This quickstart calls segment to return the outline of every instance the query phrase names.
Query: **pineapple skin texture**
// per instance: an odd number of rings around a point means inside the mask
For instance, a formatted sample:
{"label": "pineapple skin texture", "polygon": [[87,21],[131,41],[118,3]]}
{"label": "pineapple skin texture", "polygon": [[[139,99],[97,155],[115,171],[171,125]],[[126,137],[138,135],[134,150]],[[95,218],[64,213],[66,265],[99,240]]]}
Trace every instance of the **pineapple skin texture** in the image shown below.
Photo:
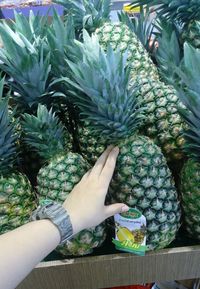
{"label": "pineapple skin texture", "polygon": [[179,113],[178,114],[178,109],[181,105],[180,101],[178,97],[174,88],[166,85],[159,81],[153,81],[149,79],[139,79],[140,86],[138,96],[142,107],[145,107],[145,114],[146,120],[140,132],[152,139],[161,149],[168,161],[180,160],[184,158],[184,154],[182,149],[184,143],[184,139],[182,135],[185,125]]}
{"label": "pineapple skin texture", "polygon": [[160,249],[166,247],[173,241],[180,226],[180,220],[181,214],[180,205],[172,176],[165,159],[161,151],[149,138],[142,136],[129,138],[129,142],[119,145],[120,149],[120,153],[118,157],[116,168],[112,181],[111,180],[110,192],[113,202],[124,202],[131,207],[139,210],[147,219],[147,244],[148,250]]}
{"label": "pineapple skin texture", "polygon": [[3,234],[16,228],[28,222],[32,212],[36,209],[36,199],[34,194],[30,183],[26,176],[20,173],[16,174],[12,173],[9,177],[5,177],[1,176],[0,179],[0,234]]}
{"label": "pineapple skin texture", "polygon": [[189,159],[185,164],[182,170],[181,175],[181,186],[182,200],[182,204],[184,216],[184,226],[188,233],[190,237],[200,240],[200,164],[191,159]]}
{"label": "pineapple skin texture", "polygon": [[156,66],[153,63],[145,49],[140,42],[137,37],[125,24],[119,23],[113,23],[107,22],[102,26],[95,31],[98,36],[101,46],[106,49],[109,43],[113,49],[119,49],[122,53],[129,49],[128,57],[128,61],[131,66],[131,76],[134,78],[139,77],[150,77],[153,79],[158,80],[158,74]]}
{"label": "pineapple skin texture", "polygon": [[105,139],[100,136],[94,136],[89,127],[88,123],[79,123],[78,128],[77,126],[78,138],[78,143],[81,154],[91,165],[94,165],[98,158],[104,151],[106,148],[108,144],[108,143]]}
{"label": "pineapple skin texture", "polygon": [[[160,148],[147,137],[143,136],[134,136],[118,144],[120,150],[115,171],[109,190],[108,202],[123,202],[130,206],[139,210],[147,218],[147,244],[148,250],[160,249],[169,245],[175,238],[180,225],[181,211],[180,204],[173,180],[165,158],[162,153]],[[81,146],[84,149],[83,154],[85,158],[94,162],[99,155],[99,151],[104,150],[108,144],[104,139],[100,137],[95,138],[87,127],[80,128],[82,133]],[[85,130],[85,140],[83,133]]]}
{"label": "pineapple skin texture", "polygon": [[[39,193],[39,200],[49,199],[57,202],[62,204],[65,200],[67,196],[72,190],[76,184],[80,181],[83,176],[90,168],[87,162],[79,154],[69,153],[66,155],[62,155],[58,156],[50,161],[48,165],[41,168],[39,172],[37,180],[38,184],[37,188]],[[58,246],[56,250],[65,256],[72,255],[76,256],[90,254],[93,250],[93,248],[100,246],[104,241],[106,237],[105,222],[97,226],[80,232],[64,245]]]}

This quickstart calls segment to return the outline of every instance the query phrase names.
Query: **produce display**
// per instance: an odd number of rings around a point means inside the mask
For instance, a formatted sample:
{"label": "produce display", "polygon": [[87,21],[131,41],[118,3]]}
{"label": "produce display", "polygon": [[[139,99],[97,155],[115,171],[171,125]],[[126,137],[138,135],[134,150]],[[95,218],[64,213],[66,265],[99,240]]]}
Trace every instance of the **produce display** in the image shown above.
{"label": "produce display", "polygon": [[[110,18],[111,0],[58,0],[54,2],[64,7],[64,18],[55,11],[50,22],[48,16],[41,17],[30,12],[29,18],[15,11],[15,20],[0,22],[0,36],[2,40],[0,51],[0,216],[0,235],[27,222],[32,212],[38,204],[48,199],[62,203],[73,188],[93,165],[97,159],[109,144],[117,145],[120,149],[115,171],[110,185],[106,203],[123,202],[139,211],[145,216],[147,223],[145,230],[135,230],[133,234],[123,227],[117,227],[118,238],[123,241],[126,235],[141,243],[146,233],[148,251],[168,247],[175,238],[181,226],[190,237],[200,241],[200,89],[199,84],[200,68],[199,33],[200,9],[197,1],[186,1],[179,7],[180,1],[133,0],[132,6],[144,5],[137,22],[124,13],[119,15],[119,22],[113,23]],[[89,254],[97,247],[101,246],[107,237],[112,239],[107,229],[108,223],[104,222],[98,226],[82,231],[64,245],[58,246],[56,250],[65,256],[69,255],[78,256]],[[148,18],[151,12],[146,5],[151,8],[155,6],[156,17],[149,25]]]}
{"label": "produce display", "polygon": [[[110,193],[113,201],[124,202],[130,206],[136,208],[144,214],[147,219],[147,245],[149,249],[159,248],[163,248],[173,240],[179,227],[180,213],[179,203],[173,180],[165,159],[159,147],[149,138],[138,133],[138,128],[143,119],[142,107],[138,109],[137,96],[134,84],[129,87],[129,82],[131,79],[131,69],[123,69],[126,62],[126,56],[119,51],[115,53],[110,46],[107,55],[100,46],[96,36],[90,38],[86,33],[83,43],[79,42],[80,50],[85,57],[85,61],[75,62],[69,61],[70,68],[74,73],[68,81],[72,86],[71,91],[74,101],[81,110],[83,119],[89,120],[89,126],[94,138],[100,134],[108,144],[112,142],[120,147],[120,154],[110,188]],[[97,96],[101,96],[100,108]],[[91,53],[93,47],[97,50]],[[82,74],[83,68],[86,73]],[[112,72],[109,70],[112,66]],[[87,144],[87,135],[85,142]]]}

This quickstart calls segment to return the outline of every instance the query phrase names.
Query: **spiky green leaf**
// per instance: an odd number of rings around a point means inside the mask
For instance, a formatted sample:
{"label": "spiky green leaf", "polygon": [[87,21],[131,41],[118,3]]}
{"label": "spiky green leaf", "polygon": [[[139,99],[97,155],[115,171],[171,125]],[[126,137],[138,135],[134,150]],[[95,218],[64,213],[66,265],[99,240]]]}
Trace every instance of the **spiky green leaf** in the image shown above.
{"label": "spiky green leaf", "polygon": [[4,80],[3,78],[0,82],[0,135],[0,175],[4,175],[12,173],[15,167],[16,163],[17,156],[16,147],[17,136],[14,130],[14,126],[11,122],[11,120],[9,116],[8,103],[8,97],[2,97],[3,88],[4,84]]}
{"label": "spiky green leaf", "polygon": [[48,110],[44,105],[39,105],[37,111],[37,116],[26,114],[24,114],[23,118],[22,125],[25,135],[25,142],[42,157],[46,162],[57,155],[64,153],[67,136],[66,132],[63,125],[55,114],[52,109]]}
{"label": "spiky green leaf", "polygon": [[186,108],[187,109],[180,109],[181,114],[188,126],[184,133],[185,138],[186,142],[185,146],[185,150],[189,156],[200,162],[200,86],[199,82],[200,72],[200,50],[196,49],[186,43],[184,46],[184,58],[182,63],[180,67],[176,71],[180,79],[177,85],[177,90],[180,97]]}
{"label": "spiky green leaf", "polygon": [[109,0],[54,0],[55,3],[62,5],[65,9],[65,11],[66,15],[71,14],[72,14],[74,21],[76,31],[80,34],[81,34],[82,30],[85,29],[90,33],[92,33],[93,32],[105,22],[110,20],[110,15],[111,1]]}
{"label": "spiky green leaf", "polygon": [[[64,78],[61,81],[65,81],[71,85],[70,92],[73,91],[72,96],[72,101],[80,108],[82,117],[85,121],[89,121],[91,126],[96,133],[97,134],[101,133],[106,138],[111,141],[116,142],[135,132],[135,131],[141,123],[142,114],[140,108],[139,110],[135,90],[136,92],[136,87],[130,87],[130,69],[127,63],[127,53],[123,54],[119,51],[115,51],[109,46],[106,54],[100,46],[98,40],[95,36],[90,37],[85,31],[84,34],[84,43],[78,43],[81,50],[82,59],[77,62],[67,61],[72,72],[72,79]],[[95,46],[95,50],[91,48]]]}

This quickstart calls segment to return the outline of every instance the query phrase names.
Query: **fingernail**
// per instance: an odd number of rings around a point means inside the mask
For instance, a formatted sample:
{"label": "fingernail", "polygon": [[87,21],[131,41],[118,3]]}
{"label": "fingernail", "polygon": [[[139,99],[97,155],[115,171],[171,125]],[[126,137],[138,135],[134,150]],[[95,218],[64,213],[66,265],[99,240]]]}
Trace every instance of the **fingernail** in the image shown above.
{"label": "fingernail", "polygon": [[126,205],[124,205],[121,209],[122,214],[123,212],[127,212],[129,209],[130,208]]}
{"label": "fingernail", "polygon": [[119,152],[119,146],[118,148],[117,146],[113,148],[113,151],[118,152]]}

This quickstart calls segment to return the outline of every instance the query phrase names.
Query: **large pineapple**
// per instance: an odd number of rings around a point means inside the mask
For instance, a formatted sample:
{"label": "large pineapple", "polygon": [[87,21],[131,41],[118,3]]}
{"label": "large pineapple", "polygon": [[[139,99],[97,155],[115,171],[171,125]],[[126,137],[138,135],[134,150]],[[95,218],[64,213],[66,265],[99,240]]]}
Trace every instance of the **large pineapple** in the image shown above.
{"label": "large pineapple", "polygon": [[116,23],[108,22],[96,30],[96,32],[99,38],[101,45],[106,49],[109,43],[115,49],[120,49],[122,53],[126,50],[129,50],[128,54],[129,54],[128,60],[131,66],[132,70],[132,77],[135,78],[139,77],[143,78],[144,77],[148,77],[157,80],[159,79],[158,75],[157,70],[145,48],[143,46],[133,31],[130,30],[126,24],[120,23]]}
{"label": "large pineapple", "polygon": [[16,228],[24,224],[29,221],[30,216],[32,212],[36,206],[35,196],[29,181],[26,176],[17,171],[17,151],[16,147],[17,139],[17,135],[14,130],[14,126],[12,121],[9,115],[8,104],[8,97],[2,97],[3,85],[3,80],[1,80],[0,85],[0,145],[1,143],[0,150],[0,234],[7,232]]}
{"label": "large pineapple", "polygon": [[182,31],[181,36],[182,41],[187,41],[196,48],[200,48],[200,11],[199,0],[183,0],[185,1],[176,0],[132,0],[132,4],[134,7],[140,5],[156,6],[155,10],[156,10],[158,15],[167,19],[168,21],[176,23],[179,25]]}
{"label": "large pineapple", "polygon": [[[110,144],[114,144],[119,146],[120,150],[116,168],[110,189],[112,201],[124,202],[130,206],[138,209],[144,214],[147,219],[147,245],[149,250],[162,248],[168,245],[175,237],[180,224],[180,208],[173,180],[165,159],[159,147],[148,138],[144,136],[139,135],[137,131],[143,120],[142,109],[138,107],[137,88],[130,85],[131,73],[131,69],[127,64],[126,54],[122,55],[119,51],[115,53],[110,46],[106,54],[99,44],[96,36],[92,36],[92,40],[88,37],[84,48],[82,61],[74,62],[68,62],[72,72],[72,79],[62,79],[71,85],[71,91],[75,103],[80,109],[81,113],[80,117],[87,122],[87,129],[95,141],[92,153],[92,158],[99,146]],[[89,41],[94,41],[95,45],[93,51],[88,46]],[[91,154],[92,143],[90,142],[87,157],[90,158]],[[85,134],[85,143],[87,149],[87,134]]]}
{"label": "large pineapple", "polygon": [[[130,57],[128,60],[131,67],[131,79],[139,85],[139,96],[142,106],[146,108],[146,124],[145,122],[143,133],[151,138],[161,147],[163,152],[169,161],[178,160],[183,158],[182,147],[183,140],[181,135],[184,124],[178,112],[178,107],[180,104],[179,100],[173,87],[165,85],[164,83],[152,77],[151,73],[143,74],[143,70],[139,73],[136,72],[135,68],[142,63],[131,61]],[[101,45],[106,49],[110,43],[113,49],[119,49],[123,54],[128,49],[132,56],[135,52],[131,50],[132,46],[124,43],[122,38],[122,43],[118,43],[108,36],[112,31],[112,23],[109,30],[109,24],[107,24],[107,29],[100,29],[96,31]],[[131,36],[132,32],[128,30],[125,24],[118,23],[118,27],[123,27],[127,30],[125,34]],[[148,69],[144,70],[148,72]]]}
{"label": "large pineapple", "polygon": [[[178,112],[178,106],[180,106],[180,102],[174,88],[159,81],[155,81],[151,79],[143,78],[137,78],[137,80],[132,77],[132,64],[130,64],[130,69],[131,77],[129,86],[132,83],[137,86],[137,95],[141,105],[144,109],[144,113],[146,117],[144,122],[140,128],[141,133],[147,135],[161,147],[163,152],[169,161],[183,159],[182,145],[184,141],[182,135],[182,131],[184,124]],[[72,45],[70,55],[76,55],[73,60],[80,61],[83,57],[93,57],[94,59],[98,57],[98,46],[97,48],[95,37],[91,38],[84,34],[83,44],[77,41],[74,43],[77,45]],[[90,146],[92,154],[92,148],[95,141],[90,134],[90,131],[85,124],[80,123],[78,131],[79,135],[80,145],[83,152]],[[88,144],[84,143],[84,135],[88,135],[88,139],[91,138]],[[97,142],[105,143],[100,134]],[[127,52],[124,49],[123,52]]]}
{"label": "large pineapple", "polygon": [[182,115],[187,123],[188,127],[184,134],[186,142],[184,148],[189,158],[182,169],[181,178],[181,182],[182,204],[184,213],[185,227],[189,235],[200,240],[200,88],[199,84],[200,70],[200,51],[185,43],[184,52],[184,61],[179,71],[179,75],[181,80],[181,86],[178,88],[181,99],[188,110],[182,110]]}
{"label": "large pineapple", "polygon": [[[34,149],[47,164],[40,169],[37,179],[37,188],[39,195],[39,200],[49,199],[60,203],[64,202],[67,196],[72,190],[89,168],[88,164],[81,155],[69,152],[67,152],[66,146],[67,136],[63,126],[51,109],[49,112],[46,107],[42,105],[38,107],[37,116],[27,114],[24,116],[23,127],[26,135],[25,140],[28,145],[34,148]],[[84,255],[92,252],[93,248],[100,246],[105,239],[105,224],[104,223],[95,227],[82,231],[64,245],[56,249],[64,255]]]}
{"label": "large pineapple", "polygon": [[[135,34],[126,24],[120,23],[112,23],[109,19],[100,22],[99,18],[105,9],[104,4],[111,1],[93,1],[89,0],[83,1],[81,5],[74,0],[59,0],[59,3],[63,5],[67,8],[71,7],[72,15],[74,15],[75,28],[78,18],[79,28],[80,31],[80,23],[90,32],[94,32],[94,27],[96,27],[95,34],[97,34],[101,45],[106,51],[110,44],[114,50],[119,49],[123,53],[128,50],[128,61],[131,68],[131,77],[134,84],[136,80],[141,87],[139,91],[141,95],[142,106],[146,107],[146,125],[149,129],[144,129],[143,133],[153,139],[162,149],[165,155],[169,161],[172,161],[183,158],[183,154],[181,150],[181,145],[183,141],[181,138],[181,134],[183,123],[178,113],[177,108],[179,101],[173,88],[165,85],[158,80],[158,73],[146,50],[140,42]],[[76,41],[76,45],[69,49],[67,55],[70,60],[75,54],[78,61],[82,56],[82,52],[76,47],[80,45]],[[92,21],[87,23],[87,25],[83,25],[84,19],[89,19],[92,18]],[[99,13],[95,10],[95,6],[98,2]],[[87,9],[89,3],[94,9]],[[170,110],[166,111],[166,107],[173,108]],[[97,13],[91,13],[95,11]],[[84,142],[82,146],[85,146]],[[155,127],[157,131],[155,132]]]}
{"label": "large pineapple", "polygon": [[138,97],[141,101],[141,105],[145,107],[146,111],[146,120],[144,124],[141,129],[141,132],[151,138],[160,147],[161,147],[164,154],[168,161],[180,160],[184,158],[184,154],[182,148],[184,143],[184,139],[182,135],[182,131],[185,125],[185,124],[179,113],[178,108],[182,106],[177,94],[176,90],[170,85],[166,85],[160,81],[154,81],[147,79],[138,79],[139,88]]}

